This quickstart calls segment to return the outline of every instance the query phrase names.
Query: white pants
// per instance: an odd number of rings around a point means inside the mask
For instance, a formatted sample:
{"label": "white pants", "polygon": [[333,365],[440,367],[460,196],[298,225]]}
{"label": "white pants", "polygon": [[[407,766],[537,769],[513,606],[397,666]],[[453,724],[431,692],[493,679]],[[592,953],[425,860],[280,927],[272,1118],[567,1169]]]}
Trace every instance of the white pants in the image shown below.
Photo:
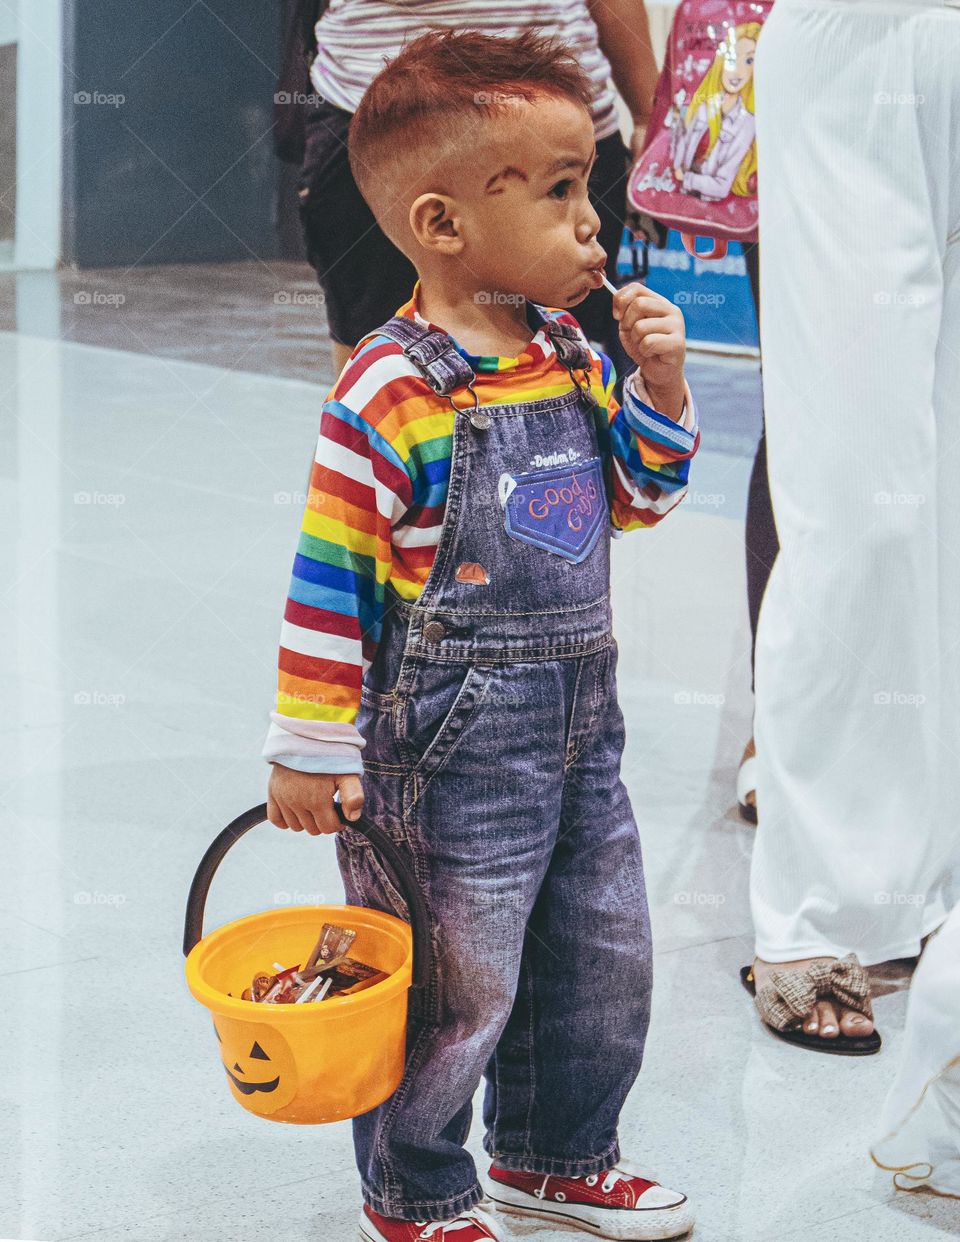
{"label": "white pants", "polygon": [[900,1069],[886,1100],[872,1153],[877,1164],[894,1172],[893,1182],[899,1189],[912,1189],[925,1184],[940,1193],[960,1197],[960,906],[955,907],[942,930],[927,945],[911,984]]}
{"label": "white pants", "polygon": [[756,656],[757,795],[760,819],[750,883],[758,956],[771,962],[856,951],[865,965],[918,952],[921,937],[941,923],[952,905],[960,829],[960,7],[928,0],[778,0],[759,42],[755,79],[760,185],[762,343],[769,472],[781,549],[762,605]]}

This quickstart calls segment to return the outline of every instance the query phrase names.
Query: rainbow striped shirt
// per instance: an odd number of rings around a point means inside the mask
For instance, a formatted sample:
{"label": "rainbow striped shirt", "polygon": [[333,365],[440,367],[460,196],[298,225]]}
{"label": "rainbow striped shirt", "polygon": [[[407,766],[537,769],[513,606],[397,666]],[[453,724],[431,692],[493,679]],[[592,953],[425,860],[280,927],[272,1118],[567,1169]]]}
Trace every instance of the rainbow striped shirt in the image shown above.
{"label": "rainbow striped shirt", "polygon": [[[406,601],[416,600],[427,579],[439,541],[446,501],[455,414],[448,401],[434,392],[399,345],[376,331],[360,341],[322,408],[318,441],[280,638],[278,694],[262,756],[299,770],[336,773],[362,772],[362,738],[355,727],[363,675],[374,657],[380,635],[387,583]],[[649,407],[637,372],[625,382],[623,408],[612,395],[616,376],[609,358],[591,349],[590,387],[610,417],[614,491],[611,516],[614,533],[656,525],[685,495],[690,460],[700,443],[690,391],[679,424]],[[478,375],[474,386],[481,405],[532,401],[561,395],[571,387],[570,375],[557,357],[549,333],[542,326],[518,358],[471,355],[456,345]],[[417,312],[418,284],[411,299],[396,313],[431,327]],[[567,311],[536,307],[538,315],[577,324]]]}

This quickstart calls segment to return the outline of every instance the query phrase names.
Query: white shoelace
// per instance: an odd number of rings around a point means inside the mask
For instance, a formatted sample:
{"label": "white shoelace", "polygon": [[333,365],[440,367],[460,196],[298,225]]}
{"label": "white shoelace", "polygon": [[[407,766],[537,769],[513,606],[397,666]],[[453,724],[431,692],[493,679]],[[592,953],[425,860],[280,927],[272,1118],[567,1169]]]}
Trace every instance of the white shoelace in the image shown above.
{"label": "white shoelace", "polygon": [[[601,1185],[601,1191],[606,1194],[614,1188],[620,1180],[628,1180],[639,1175],[615,1167],[607,1172]],[[552,1175],[546,1175],[538,1190],[533,1193],[542,1200],[545,1196],[547,1183]],[[570,1175],[570,1180],[586,1179],[585,1175]],[[589,1175],[595,1178],[600,1175]]]}
{"label": "white shoelace", "polygon": [[419,1239],[431,1239],[440,1231],[438,1238],[445,1238],[447,1234],[467,1228],[481,1226],[492,1233],[492,1223],[481,1208],[475,1208],[466,1215],[452,1220],[428,1223],[424,1222],[415,1222],[419,1225],[422,1224],[426,1226],[419,1235]]}

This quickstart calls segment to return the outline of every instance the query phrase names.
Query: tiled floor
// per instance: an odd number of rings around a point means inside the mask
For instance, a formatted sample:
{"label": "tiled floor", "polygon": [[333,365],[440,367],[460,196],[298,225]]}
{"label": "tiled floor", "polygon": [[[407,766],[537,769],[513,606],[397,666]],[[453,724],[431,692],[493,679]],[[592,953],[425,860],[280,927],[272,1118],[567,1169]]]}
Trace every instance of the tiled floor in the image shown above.
{"label": "tiled floor", "polygon": [[[144,300],[134,318],[71,319],[77,277],[2,278],[0,512],[3,558],[1,780],[6,864],[0,882],[0,1029],[6,1062],[0,1081],[0,1236],[22,1239],[348,1242],[359,1203],[348,1124],[313,1129],[270,1125],[243,1112],[226,1092],[208,1020],[184,986],[179,943],[186,887],[207,843],[229,819],[265,797],[266,767],[258,757],[273,689],[275,647],[327,370],[316,306],[286,302],[281,323],[259,301],[275,277],[248,270],[195,269],[138,273],[98,287]],[[629,746],[625,770],[642,825],[657,949],[654,1017],[646,1065],[623,1116],[623,1147],[694,1199],[701,1242],[777,1242],[814,1236],[854,1242],[932,1242],[960,1231],[960,1203],[895,1192],[866,1156],[882,1099],[898,1061],[908,967],[887,968],[875,1008],[887,1043],[881,1056],[853,1062],[791,1050],[762,1032],[736,977],[751,948],[747,879],[752,832],[733,814],[733,773],[751,718],[742,547],[743,496],[759,419],[755,368],[698,362],[693,369],[706,432],[690,503],[659,529],[615,544],[615,598]],[[331,844],[261,827],[224,864],[209,902],[207,926],[288,901],[338,901],[342,896]],[[573,1235],[527,1226],[506,1236],[556,1242]],[[297,268],[284,288],[313,286]]]}

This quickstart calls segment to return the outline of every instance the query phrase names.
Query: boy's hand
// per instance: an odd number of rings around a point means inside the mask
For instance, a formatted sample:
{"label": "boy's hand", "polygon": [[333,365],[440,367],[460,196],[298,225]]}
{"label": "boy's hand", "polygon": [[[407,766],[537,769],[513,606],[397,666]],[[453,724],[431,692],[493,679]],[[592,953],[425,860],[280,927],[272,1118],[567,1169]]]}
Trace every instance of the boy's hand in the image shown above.
{"label": "boy's hand", "polygon": [[652,404],[657,410],[675,421],[679,420],[683,411],[685,389],[683,372],[685,355],[685,325],[682,313],[676,305],[639,283],[633,282],[620,289],[613,299],[613,313],[619,324],[619,336],[624,349],[637,364]]}
{"label": "boy's hand", "polygon": [[271,767],[268,790],[267,813],[269,821],[277,827],[306,832],[311,835],[332,834],[344,827],[334,807],[333,794],[339,789],[341,803],[346,817],[351,820],[358,818],[363,808],[364,796],[360,777],[353,775],[340,775],[301,772],[274,762]]}

